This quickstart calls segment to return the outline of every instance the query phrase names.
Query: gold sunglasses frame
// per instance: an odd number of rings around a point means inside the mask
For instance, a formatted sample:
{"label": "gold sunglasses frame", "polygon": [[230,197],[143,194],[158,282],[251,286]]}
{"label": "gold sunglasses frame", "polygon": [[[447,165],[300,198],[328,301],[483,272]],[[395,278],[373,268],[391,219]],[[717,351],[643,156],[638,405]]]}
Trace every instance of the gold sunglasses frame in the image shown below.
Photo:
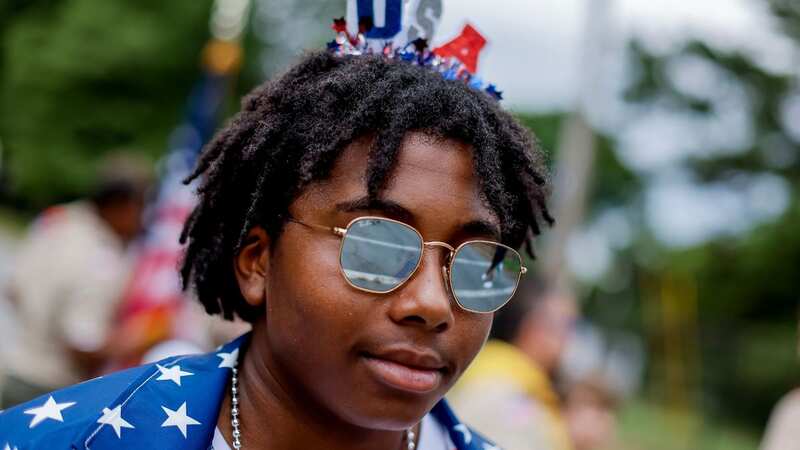
{"label": "gold sunglasses frame", "polygon": [[[523,274],[527,273],[527,269],[523,264],[522,256],[514,249],[504,244],[495,241],[478,239],[466,241],[455,247],[440,241],[425,241],[420,232],[412,226],[398,220],[377,216],[361,216],[351,220],[344,228],[307,223],[291,217],[287,218],[290,221],[314,229],[333,233],[340,238],[338,266],[340,272],[345,280],[351,287],[364,292],[379,294],[388,294],[400,288],[411,279],[421,265],[425,247],[443,247],[448,251],[447,264],[442,266],[443,274],[447,281],[446,285],[451,295],[460,308],[473,313],[482,314],[492,314],[507,304],[513,297],[519,285],[520,280]],[[345,238],[352,225],[363,220],[378,220],[396,223],[414,232],[418,237],[422,245],[419,257],[413,269],[406,278],[396,286],[386,291],[377,291],[361,287],[354,284],[345,273],[342,264],[342,256]],[[452,267],[459,251],[466,246],[474,243],[480,243],[496,245],[507,249],[518,257],[520,264],[520,268],[513,291],[503,303],[490,311],[479,311],[464,306],[455,294],[455,290],[452,283]]]}

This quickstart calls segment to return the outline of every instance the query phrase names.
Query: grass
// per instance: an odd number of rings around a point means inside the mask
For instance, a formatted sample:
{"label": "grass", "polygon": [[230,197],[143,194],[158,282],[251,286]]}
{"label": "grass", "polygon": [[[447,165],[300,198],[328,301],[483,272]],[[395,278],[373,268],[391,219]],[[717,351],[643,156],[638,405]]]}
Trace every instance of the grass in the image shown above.
{"label": "grass", "polygon": [[639,399],[634,399],[625,406],[619,416],[618,440],[620,444],[614,447],[618,450],[757,450],[759,443],[758,433],[727,424],[705,419],[695,411],[669,409],[665,406]]}

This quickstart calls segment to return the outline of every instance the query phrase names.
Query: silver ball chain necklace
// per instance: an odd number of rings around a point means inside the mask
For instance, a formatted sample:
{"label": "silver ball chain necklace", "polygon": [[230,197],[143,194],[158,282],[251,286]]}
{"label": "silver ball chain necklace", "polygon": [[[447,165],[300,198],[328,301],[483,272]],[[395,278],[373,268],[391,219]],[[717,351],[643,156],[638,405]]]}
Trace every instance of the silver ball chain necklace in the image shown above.
{"label": "silver ball chain necklace", "polygon": [[[234,450],[241,450],[242,446],[241,439],[240,422],[238,418],[239,414],[238,403],[239,405],[238,392],[238,360],[232,368],[231,393],[231,420],[233,443]],[[416,433],[410,428],[405,431],[406,450],[415,450],[416,446]]]}

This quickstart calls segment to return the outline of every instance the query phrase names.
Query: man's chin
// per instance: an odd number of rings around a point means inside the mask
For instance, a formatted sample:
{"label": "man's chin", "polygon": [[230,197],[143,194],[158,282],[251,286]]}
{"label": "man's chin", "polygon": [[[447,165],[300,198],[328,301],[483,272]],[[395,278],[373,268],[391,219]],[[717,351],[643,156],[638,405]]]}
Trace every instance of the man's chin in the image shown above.
{"label": "man's chin", "polygon": [[376,396],[369,407],[358,408],[355,404],[348,405],[342,413],[345,421],[361,428],[373,430],[391,430],[398,431],[408,429],[418,424],[422,419],[435,405],[440,397],[430,400],[417,398],[411,399],[407,397],[403,399]]}

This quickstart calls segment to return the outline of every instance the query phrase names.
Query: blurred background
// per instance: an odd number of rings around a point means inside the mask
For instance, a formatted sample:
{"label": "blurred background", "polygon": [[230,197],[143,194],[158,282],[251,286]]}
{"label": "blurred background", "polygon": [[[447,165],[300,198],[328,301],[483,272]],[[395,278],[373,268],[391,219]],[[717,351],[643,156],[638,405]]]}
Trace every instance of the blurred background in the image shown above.
{"label": "blurred background", "polygon": [[[490,41],[480,57],[479,74],[503,90],[504,103],[538,136],[554,170],[553,210],[559,223],[538,244],[538,270],[576,296],[583,318],[575,331],[581,344],[564,358],[565,371],[600,370],[607,374],[618,402],[614,449],[757,449],[773,406],[800,381],[798,322],[800,306],[800,4],[797,0],[509,0],[445,0],[434,45],[450,40],[468,20]],[[4,0],[0,2],[0,279],[11,276],[18,247],[43,209],[91,195],[107,156],[126,153],[155,166],[157,186],[150,194],[150,205],[163,205],[172,176],[186,170],[182,165],[221,121],[237,110],[239,97],[283,68],[305,48],[322,48],[332,37],[330,19],[344,15],[345,1],[286,0],[158,2],[150,0]],[[20,337],[14,310],[5,298],[0,301],[0,347],[15,347]],[[164,223],[156,208],[150,208],[149,225]]]}

